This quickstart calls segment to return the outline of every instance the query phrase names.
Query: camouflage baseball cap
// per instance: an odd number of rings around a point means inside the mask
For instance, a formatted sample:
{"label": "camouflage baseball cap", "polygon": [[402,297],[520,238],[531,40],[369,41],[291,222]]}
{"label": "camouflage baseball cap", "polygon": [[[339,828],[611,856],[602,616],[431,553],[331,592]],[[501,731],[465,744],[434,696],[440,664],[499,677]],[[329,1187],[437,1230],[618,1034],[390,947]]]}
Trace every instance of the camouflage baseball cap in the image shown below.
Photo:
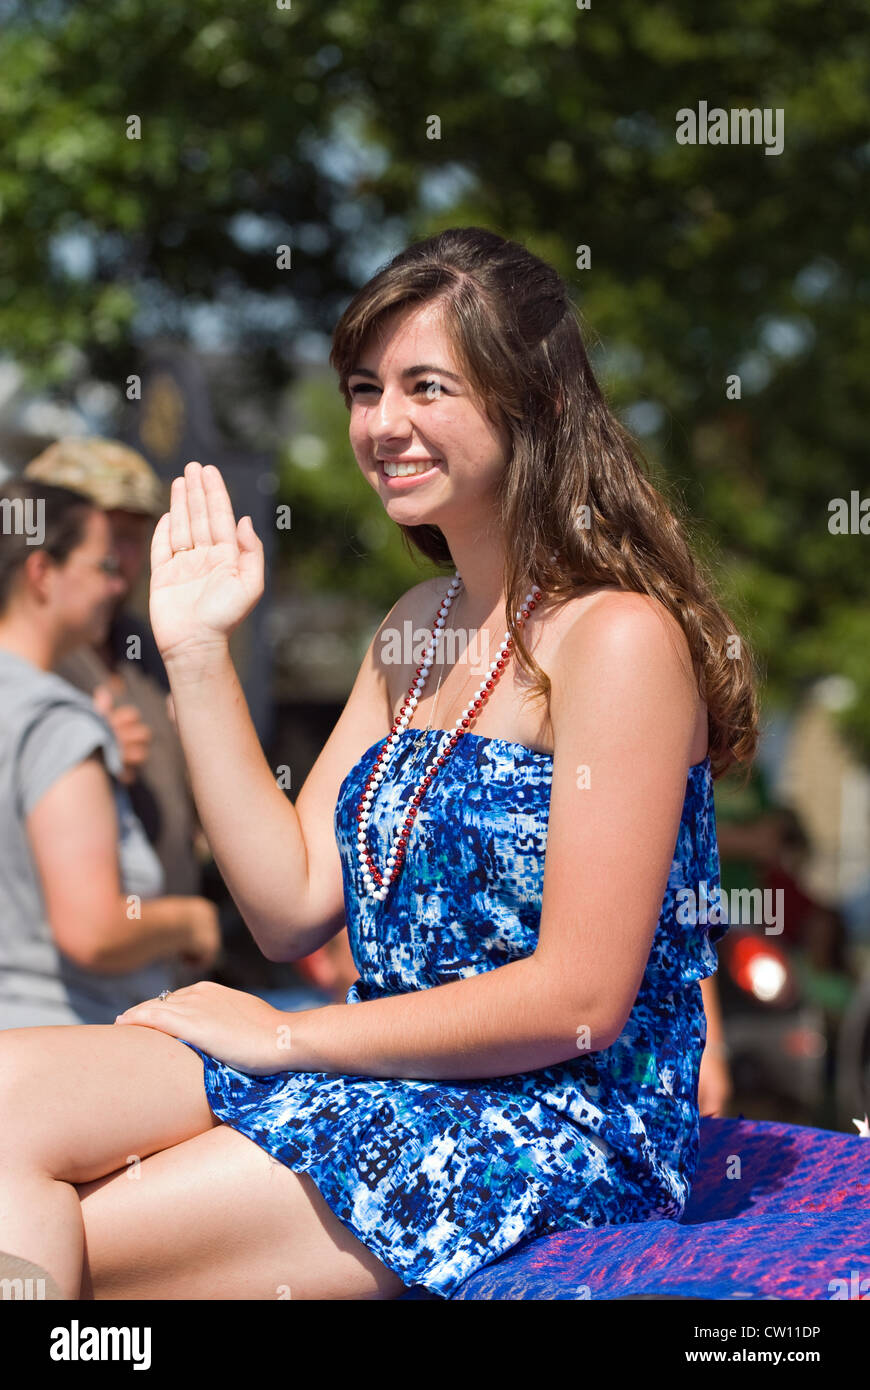
{"label": "camouflage baseball cap", "polygon": [[24,477],[70,488],[87,496],[102,509],[124,509],[158,518],[169,508],[163,499],[163,486],[158,476],[141,454],[120,442],[99,437],[70,436],[59,439],[28,463],[23,472]]}

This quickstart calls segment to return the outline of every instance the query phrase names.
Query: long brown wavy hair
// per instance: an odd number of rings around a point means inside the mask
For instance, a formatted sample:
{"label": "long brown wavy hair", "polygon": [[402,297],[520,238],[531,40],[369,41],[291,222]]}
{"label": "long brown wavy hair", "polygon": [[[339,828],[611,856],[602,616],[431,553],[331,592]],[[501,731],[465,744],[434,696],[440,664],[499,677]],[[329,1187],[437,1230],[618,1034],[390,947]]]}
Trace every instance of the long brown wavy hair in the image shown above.
{"label": "long brown wavy hair", "polygon": [[[352,406],[347,380],[380,320],[398,309],[440,300],[445,330],[468,379],[493,420],[507,423],[513,446],[497,490],[501,524],[512,545],[506,548],[504,588],[509,629],[517,658],[533,678],[533,693],[548,699],[551,682],[525,646],[514,616],[534,583],[548,598],[567,597],[590,584],[609,584],[654,597],[668,609],[685,632],[699,691],[707,706],[711,773],[716,779],[735,762],[745,763],[747,779],[758,744],[757,658],[746,639],[739,636],[715,594],[712,576],[688,544],[689,523],[649,480],[647,463],[635,440],[613,415],[593,374],[583,343],[580,317],[558,272],[518,243],[479,227],[453,228],[412,244],[379,270],[354,296],[335,327],[330,357],[347,407]],[[436,525],[399,526],[407,543],[437,565],[456,569],[444,535]]]}

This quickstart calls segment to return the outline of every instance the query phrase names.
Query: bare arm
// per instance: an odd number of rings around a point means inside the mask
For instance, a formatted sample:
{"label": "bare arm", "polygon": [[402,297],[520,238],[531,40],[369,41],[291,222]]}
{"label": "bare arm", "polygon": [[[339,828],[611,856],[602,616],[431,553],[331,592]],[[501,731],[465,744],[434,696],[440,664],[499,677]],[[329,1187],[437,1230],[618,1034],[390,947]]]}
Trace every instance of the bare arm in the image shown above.
{"label": "bare arm", "polygon": [[698,1101],[699,1115],[703,1117],[721,1116],[734,1093],[733,1082],[728,1062],[728,1050],[724,1032],[715,975],[701,979],[701,989],[707,1021],[707,1042],[701,1057],[698,1081]]}
{"label": "bare arm", "polygon": [[42,887],[49,923],[60,951],[83,967],[104,974],[120,974],[177,954],[187,947],[190,936],[187,915],[192,899],[166,897],[141,903],[141,917],[128,918],[119,875],[117,817],[108,776],[99,754],[94,754],[63,775],[42,795],[27,817],[27,831]]}
{"label": "bare arm", "polygon": [[293,928],[304,922],[307,887],[306,851],[298,815],[278,785],[259,743],[227,644],[215,647],[207,659],[192,665],[169,661],[167,665],[177,724],[199,817],[216,863],[239,910],[264,954],[272,959]]}
{"label": "bare arm", "polygon": [[[344,711],[293,805],[278,784],[257,737],[228,648],[229,635],[263,593],[263,552],[248,517],[237,525],[219,470],[192,462],[172,485],[171,509],[158,523],[152,545],[151,623],[170,681],[176,723],[200,820],[221,873],[260,950],[271,960],[288,961],[311,953],[343,927],[345,916],[341,864],[333,828],[334,809],[342,779],[363,751],[390,731],[391,717],[387,684],[377,655],[379,633],[373,638]],[[400,621],[399,603],[384,622]]]}
{"label": "bare arm", "polygon": [[725,1057],[727,1053],[715,974],[700,980],[701,989],[707,1022],[707,1039],[703,1056]]}
{"label": "bare arm", "polygon": [[345,909],[341,863],[335,839],[333,817],[340,784],[361,753],[388,733],[391,721],[387,684],[377,657],[381,635],[389,623],[401,624],[404,598],[393,609],[370,642],[344,710],[293,803],[279,787],[260,744],[226,643],[192,663],[168,661],[177,726],[200,819],[216,863],[240,912],[265,957],[277,961],[290,961],[314,952],[345,925]]}

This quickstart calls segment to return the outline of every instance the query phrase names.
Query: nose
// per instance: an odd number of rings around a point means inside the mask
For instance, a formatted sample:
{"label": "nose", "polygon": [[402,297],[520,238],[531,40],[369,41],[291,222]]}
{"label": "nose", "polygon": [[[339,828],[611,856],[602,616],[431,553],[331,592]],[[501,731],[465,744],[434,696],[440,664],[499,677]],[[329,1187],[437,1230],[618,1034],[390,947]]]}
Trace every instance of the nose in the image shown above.
{"label": "nose", "polygon": [[410,422],[407,399],[404,392],[398,387],[384,386],[381,390],[379,399],[368,415],[368,426],[370,437],[375,444],[391,439],[406,438],[410,431]]}

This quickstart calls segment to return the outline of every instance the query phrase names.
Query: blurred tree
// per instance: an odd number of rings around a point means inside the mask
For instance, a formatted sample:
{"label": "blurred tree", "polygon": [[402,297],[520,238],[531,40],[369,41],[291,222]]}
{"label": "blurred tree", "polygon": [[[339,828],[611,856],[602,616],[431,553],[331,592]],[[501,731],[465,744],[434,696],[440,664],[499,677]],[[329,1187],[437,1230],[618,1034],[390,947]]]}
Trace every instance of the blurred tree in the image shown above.
{"label": "blurred tree", "polygon": [[[870,586],[866,535],[830,533],[829,502],[866,486],[865,441],[870,354],[869,228],[860,200],[870,162],[867,9],[856,0],[738,0],[730,5],[673,0],[573,7],[561,0],[503,0],[499,6],[351,0],[327,8],[238,0],[230,12],[219,0],[122,0],[108,8],[86,0],[0,1],[6,27],[0,61],[0,344],[63,393],[73,346],[86,352],[91,372],[120,390],[138,342],[151,333],[205,333],[245,358],[238,391],[260,394],[265,417],[294,370],[297,348],[312,333],[328,333],[352,288],[408,239],[452,224],[481,223],[522,240],[563,271],[590,327],[589,350],[611,400],[638,435],[659,480],[698,517],[695,542],[720,572],[723,598],[768,659],[769,699],[787,701],[802,682],[832,671],[852,677],[858,698],[839,718],[862,755],[870,755]],[[419,575],[390,527],[383,546],[377,504],[350,466],[338,395],[324,403],[315,390],[303,402],[306,433],[322,440],[320,463],[289,450],[282,478],[306,525],[281,541],[296,584],[358,582],[361,568],[379,611]],[[763,145],[677,144],[677,112],[700,104],[783,111],[783,152],[767,154]],[[291,268],[276,264],[280,244],[292,247]],[[578,269],[577,247],[590,247],[590,268]],[[377,553],[378,566],[360,567],[359,551]],[[736,374],[741,397],[725,394]]]}

